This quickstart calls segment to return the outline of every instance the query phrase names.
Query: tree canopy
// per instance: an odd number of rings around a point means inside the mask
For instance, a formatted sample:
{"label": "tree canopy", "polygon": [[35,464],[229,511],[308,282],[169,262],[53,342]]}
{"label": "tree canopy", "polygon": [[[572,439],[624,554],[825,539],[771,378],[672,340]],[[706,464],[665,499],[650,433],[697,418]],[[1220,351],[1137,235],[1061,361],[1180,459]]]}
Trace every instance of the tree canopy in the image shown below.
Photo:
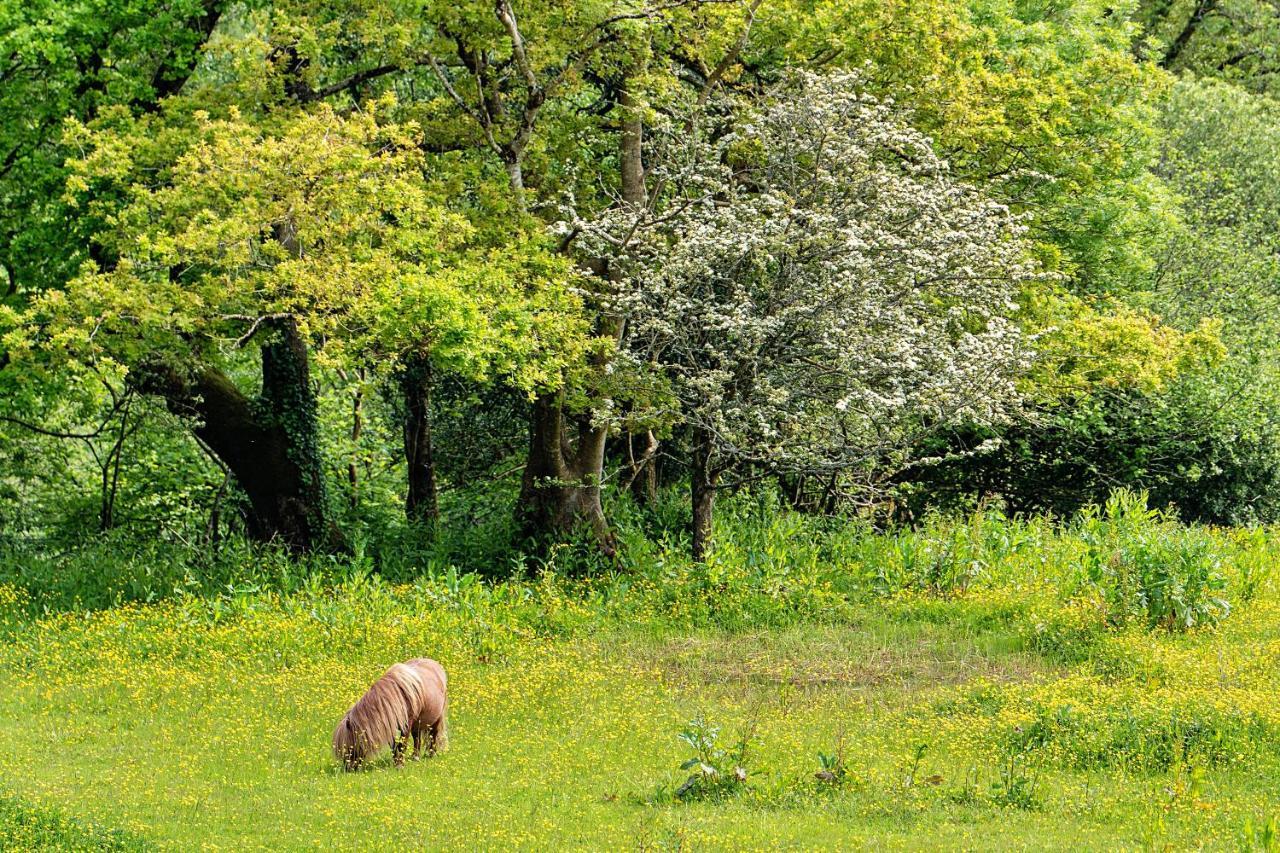
{"label": "tree canopy", "polygon": [[[0,422],[23,442],[77,441],[114,496],[132,441],[166,446],[174,468],[205,484],[210,462],[244,498],[244,531],[301,549],[342,546],[342,527],[367,525],[359,481],[397,470],[408,518],[432,523],[442,480],[436,461],[468,456],[438,441],[488,448],[487,468],[468,458],[465,470],[522,471],[513,513],[523,534],[544,543],[567,540],[584,527],[611,554],[606,497],[616,481],[646,501],[664,475],[687,478],[706,505],[715,491],[774,478],[795,495],[821,487],[824,506],[874,506],[928,467],[969,495],[993,482],[976,467],[1050,422],[1076,440],[1137,424],[1115,400],[1164,411],[1171,432],[1212,411],[1221,438],[1258,431],[1244,413],[1272,410],[1262,398],[1244,406],[1232,370],[1269,382],[1276,287],[1276,113],[1271,98],[1266,4],[855,0],[677,0],[668,3],[388,0],[0,4],[0,195],[6,215],[0,226]],[[1116,463],[1137,486],[1150,468]],[[467,437],[447,417],[487,425]],[[1176,445],[1175,432],[1131,440]]]}

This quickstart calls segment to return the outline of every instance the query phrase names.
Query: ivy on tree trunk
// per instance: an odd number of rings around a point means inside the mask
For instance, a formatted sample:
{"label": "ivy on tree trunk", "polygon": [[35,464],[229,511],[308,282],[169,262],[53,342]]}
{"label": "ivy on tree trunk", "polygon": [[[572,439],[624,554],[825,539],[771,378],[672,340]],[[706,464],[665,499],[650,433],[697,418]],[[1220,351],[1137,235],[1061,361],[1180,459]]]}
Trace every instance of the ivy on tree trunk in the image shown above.
{"label": "ivy on tree trunk", "polygon": [[405,406],[403,438],[407,469],[408,490],[405,507],[408,519],[433,524],[438,518],[437,482],[433,444],[432,413],[432,395],[433,373],[429,357],[423,356],[408,359],[399,377]]}
{"label": "ivy on tree trunk", "polygon": [[254,540],[281,542],[294,551],[339,548],[341,539],[330,517],[319,450],[316,397],[310,378],[307,347],[291,318],[272,321],[273,338],[261,346],[262,393],[256,398],[248,398],[225,373],[210,366],[185,367],[160,362],[143,365],[135,374],[141,391],[159,394],[173,413],[196,419],[195,433],[226,466],[250,502],[245,527]]}

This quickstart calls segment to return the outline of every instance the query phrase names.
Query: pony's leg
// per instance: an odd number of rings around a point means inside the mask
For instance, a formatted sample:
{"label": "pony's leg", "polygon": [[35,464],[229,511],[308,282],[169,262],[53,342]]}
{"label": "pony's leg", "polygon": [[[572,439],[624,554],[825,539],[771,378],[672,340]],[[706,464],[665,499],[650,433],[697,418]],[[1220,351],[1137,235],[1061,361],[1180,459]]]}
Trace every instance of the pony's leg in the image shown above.
{"label": "pony's leg", "polygon": [[432,730],[433,735],[432,752],[442,751],[448,747],[448,731],[447,704],[442,708],[441,715]]}
{"label": "pony's leg", "polygon": [[402,736],[398,736],[392,744],[392,749],[394,764],[397,767],[403,767],[405,762],[404,755],[406,747],[406,739]]}
{"label": "pony's leg", "polygon": [[420,759],[423,739],[423,729],[420,719],[415,721],[412,728],[413,748],[412,759],[416,760]]}

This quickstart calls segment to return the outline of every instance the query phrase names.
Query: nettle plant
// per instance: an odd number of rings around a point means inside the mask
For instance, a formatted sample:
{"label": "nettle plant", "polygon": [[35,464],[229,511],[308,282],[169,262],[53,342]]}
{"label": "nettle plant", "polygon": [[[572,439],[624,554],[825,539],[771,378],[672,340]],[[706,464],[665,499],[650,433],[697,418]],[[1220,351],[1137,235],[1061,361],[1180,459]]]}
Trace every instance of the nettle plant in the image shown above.
{"label": "nettle plant", "polygon": [[1014,320],[1016,291],[1039,275],[1026,250],[1024,222],[1006,207],[952,176],[927,136],[911,127],[902,109],[864,93],[860,75],[844,72],[826,75],[793,73],[755,109],[703,103],[655,127],[650,135],[652,197],[647,205],[620,205],[592,221],[570,223],[593,254],[612,258],[619,286],[613,309],[627,319],[626,353],[635,370],[660,376],[670,389],[677,419],[691,427],[696,557],[709,529],[712,499],[723,472],[746,465],[799,474],[865,471],[906,462],[908,447],[924,433],[963,421],[985,423],[1002,420],[1018,399],[1013,382],[1026,363],[1027,345]]}

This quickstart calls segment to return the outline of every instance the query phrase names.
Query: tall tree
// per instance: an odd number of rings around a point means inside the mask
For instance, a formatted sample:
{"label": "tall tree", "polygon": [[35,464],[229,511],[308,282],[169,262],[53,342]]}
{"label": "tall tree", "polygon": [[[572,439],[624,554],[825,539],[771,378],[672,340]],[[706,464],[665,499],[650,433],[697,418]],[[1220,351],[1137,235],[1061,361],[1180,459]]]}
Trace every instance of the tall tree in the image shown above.
{"label": "tall tree", "polygon": [[[643,128],[646,94],[679,84],[676,55],[691,49],[700,63],[721,68],[701,85],[714,85],[734,60],[759,3],[692,0],[658,4],[518,4],[497,0],[488,16],[471,6],[440,8],[433,19],[439,37],[432,45],[426,59],[439,84],[462,118],[469,119],[479,145],[502,163],[519,208],[541,215],[572,192],[574,206],[635,208],[644,206]],[[602,310],[595,325],[599,344],[575,382],[537,398],[532,408],[529,448],[517,513],[526,534],[534,538],[563,535],[584,524],[607,552],[613,548],[601,501],[607,428],[596,411],[611,405],[603,374],[622,331],[620,319]],[[613,278],[607,259],[573,255],[602,282]],[[574,235],[566,233],[563,246],[571,252]]]}
{"label": "tall tree", "polygon": [[1014,402],[1013,383],[1024,362],[1020,337],[1011,319],[1017,288],[1035,278],[1023,227],[1006,207],[953,179],[925,136],[911,129],[899,111],[868,96],[856,74],[798,75],[771,90],[762,106],[735,116],[729,127],[716,127],[718,106],[666,127],[655,169],[655,206],[619,209],[593,222],[574,223],[599,250],[621,259],[616,310],[627,318],[629,356],[666,378],[691,433],[692,550],[696,560],[706,555],[716,491],[724,473],[747,465],[777,473],[828,473],[898,462],[914,436],[967,419],[996,419]]}
{"label": "tall tree", "polygon": [[[268,117],[250,120],[231,107],[221,119],[199,111],[133,118],[118,112],[76,134],[85,154],[73,164],[72,189],[104,224],[97,239],[116,262],[107,269],[89,265],[65,289],[41,296],[5,340],[15,355],[73,356],[77,364],[123,375],[140,391],[160,394],[177,414],[192,416],[196,432],[237,478],[251,503],[250,533],[304,549],[331,544],[336,537],[328,515],[317,440],[309,348],[318,345],[325,360],[424,353],[481,370],[502,370],[519,382],[537,383],[545,374],[524,355],[539,352],[546,340],[574,337],[574,298],[565,289],[569,270],[517,241],[508,255],[485,249],[467,256],[474,228],[443,205],[442,187],[427,180],[419,130],[378,117],[376,107],[344,115],[324,107],[273,111]],[[256,396],[241,391],[231,376],[243,368],[239,352],[252,343],[261,349],[260,388]]]}

